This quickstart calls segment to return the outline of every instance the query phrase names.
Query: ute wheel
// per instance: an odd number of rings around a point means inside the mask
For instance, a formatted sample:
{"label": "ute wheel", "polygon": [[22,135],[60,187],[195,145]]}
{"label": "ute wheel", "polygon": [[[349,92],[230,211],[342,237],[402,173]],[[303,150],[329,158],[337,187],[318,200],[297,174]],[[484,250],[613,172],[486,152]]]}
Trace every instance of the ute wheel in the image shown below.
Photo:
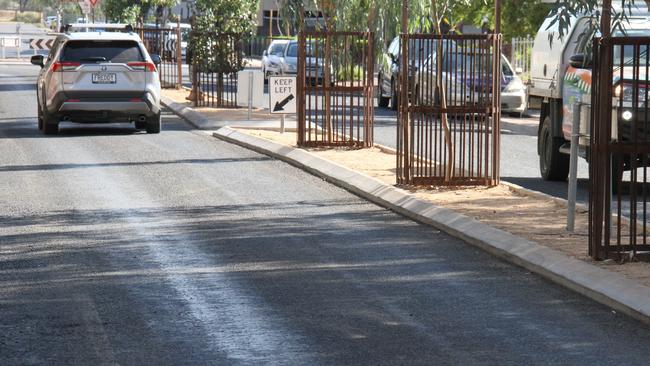
{"label": "ute wheel", "polygon": [[391,109],[396,110],[398,110],[399,102],[397,92],[394,83],[395,82],[391,82]]}
{"label": "ute wheel", "polygon": [[50,115],[46,112],[42,110],[42,121],[43,133],[46,135],[53,135],[58,134],[59,130],[59,122],[58,118]]}
{"label": "ute wheel", "polygon": [[538,144],[539,144],[540,171],[543,179],[550,181],[565,181],[567,178],[569,170],[569,156],[560,152],[559,150],[564,141],[560,138],[556,138],[552,136],[551,123],[551,118],[547,116],[544,121],[540,132]]}
{"label": "ute wheel", "polygon": [[161,129],[161,115],[159,112],[158,114],[152,117],[148,118],[148,120],[146,123],[146,132],[149,134],[155,134],[160,133]]}

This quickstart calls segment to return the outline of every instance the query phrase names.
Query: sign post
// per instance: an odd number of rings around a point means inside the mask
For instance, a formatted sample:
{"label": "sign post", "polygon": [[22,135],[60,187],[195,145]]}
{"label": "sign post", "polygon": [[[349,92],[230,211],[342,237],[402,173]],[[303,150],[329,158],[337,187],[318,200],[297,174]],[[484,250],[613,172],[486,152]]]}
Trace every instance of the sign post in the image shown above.
{"label": "sign post", "polygon": [[269,79],[269,92],[270,102],[269,106],[271,114],[281,114],[281,133],[285,133],[285,114],[295,114],[297,109],[296,101],[297,91],[297,80],[295,76],[271,76]]}

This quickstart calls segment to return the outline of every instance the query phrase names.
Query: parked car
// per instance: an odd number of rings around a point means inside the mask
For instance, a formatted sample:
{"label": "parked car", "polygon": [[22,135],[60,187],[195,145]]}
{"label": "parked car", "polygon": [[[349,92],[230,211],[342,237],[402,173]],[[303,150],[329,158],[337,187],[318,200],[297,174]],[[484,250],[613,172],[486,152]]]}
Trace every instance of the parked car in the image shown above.
{"label": "parked car", "polygon": [[289,43],[289,40],[273,40],[268,47],[267,50],[264,50],[262,60],[262,73],[263,71],[265,82],[269,76],[278,75],[282,73],[281,67],[283,62],[284,54],[286,47]]}
{"label": "parked car", "polygon": [[[324,51],[321,49],[317,49],[317,42],[308,42],[306,46],[305,76],[307,80],[315,83],[322,84],[325,75],[324,60]],[[290,41],[285,48],[281,64],[281,75],[297,75],[298,71],[298,41]],[[330,66],[330,74],[331,82],[335,81],[334,80],[333,70]]]}
{"label": "parked car", "polygon": [[48,56],[36,55],[31,58],[31,63],[41,67],[37,82],[37,103],[38,127],[46,134],[57,134],[60,121],[84,123],[115,122],[127,122],[135,124],[136,129],[145,129],[147,133],[159,133],[161,129],[160,84],[156,65],[160,63],[160,57],[156,55],[149,55],[140,38],[134,33],[87,32],[83,33],[68,33],[60,35],[56,38]]}
{"label": "parked car", "polygon": [[[492,99],[484,99],[485,97],[490,98],[493,92],[491,72],[485,73],[479,71],[478,65],[484,63],[483,70],[492,68],[491,55],[479,55],[472,53],[466,53],[451,43],[444,47],[446,53],[443,57],[442,78],[447,90],[453,94],[447,96],[447,104],[451,106],[455,105],[462,106],[470,104],[480,104]],[[526,112],[527,106],[527,96],[526,87],[505,57],[501,54],[501,75],[499,76],[501,93],[501,103],[502,111],[506,113],[516,113],[520,115]],[[437,70],[436,65],[437,53],[433,52],[427,57],[420,70],[416,71],[413,81],[416,96],[415,102],[424,105],[432,105],[437,98],[436,94]]]}
{"label": "parked car", "polygon": [[[378,93],[379,101],[379,106],[384,108],[390,106],[393,110],[397,110],[399,103],[397,89],[397,84],[399,79],[401,44],[399,35],[392,40],[387,49],[383,52],[379,67],[378,80],[379,89]],[[420,59],[429,55],[420,55],[423,49],[428,47],[423,47],[424,40],[415,40],[413,44],[414,52],[410,54],[411,59]],[[410,67],[409,70],[411,81],[417,72],[417,67]]]}
{"label": "parked car", "polygon": [[[492,93],[491,86],[491,78],[486,78],[482,80],[475,75],[468,77],[466,73],[459,73],[458,68],[471,65],[473,56],[464,54],[458,51],[453,41],[443,41],[443,47],[446,51],[453,50],[458,53],[444,59],[448,61],[443,65],[443,79],[458,84],[450,90],[467,95],[459,95],[449,96],[449,101],[461,101],[465,104],[467,100],[477,101],[480,95],[485,95]],[[435,81],[436,42],[417,39],[411,45],[412,51],[409,58],[409,84],[417,95],[416,98],[419,103],[433,103],[435,96],[433,92],[423,92],[427,91],[434,91],[436,87],[427,84]],[[388,107],[390,102],[390,107],[396,111],[398,104],[397,83],[399,79],[401,44],[399,37],[395,37],[384,53],[378,77],[379,87],[379,107]],[[502,66],[501,81],[501,101],[502,111],[508,113],[525,114],[527,110],[527,92],[526,87],[505,57],[502,54],[501,59]],[[454,80],[458,75],[465,75],[465,80]],[[461,86],[464,82],[466,87]],[[453,61],[448,60],[453,57]],[[452,67],[454,72],[450,72]]]}

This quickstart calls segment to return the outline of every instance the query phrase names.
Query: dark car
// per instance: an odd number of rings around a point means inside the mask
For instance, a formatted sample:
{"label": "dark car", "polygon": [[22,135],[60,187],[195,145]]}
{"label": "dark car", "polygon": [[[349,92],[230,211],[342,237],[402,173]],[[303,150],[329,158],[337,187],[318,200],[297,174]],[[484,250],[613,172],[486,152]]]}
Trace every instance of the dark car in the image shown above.
{"label": "dark car", "polygon": [[398,105],[396,85],[398,81],[400,42],[399,37],[395,37],[384,52],[380,61],[378,78],[379,94],[379,107],[388,107],[389,103],[392,99],[391,108],[396,110]]}
{"label": "dark car", "polygon": [[[392,109],[397,110],[399,101],[398,100],[397,85],[399,78],[401,42],[399,36],[393,39],[388,47],[384,52],[380,61],[378,78],[379,92],[379,107],[389,107],[389,102]],[[421,64],[424,59],[433,51],[434,43],[427,40],[418,40],[411,41],[410,48],[410,55],[409,60],[414,61],[409,67],[409,76],[411,80],[417,72],[417,64]]]}

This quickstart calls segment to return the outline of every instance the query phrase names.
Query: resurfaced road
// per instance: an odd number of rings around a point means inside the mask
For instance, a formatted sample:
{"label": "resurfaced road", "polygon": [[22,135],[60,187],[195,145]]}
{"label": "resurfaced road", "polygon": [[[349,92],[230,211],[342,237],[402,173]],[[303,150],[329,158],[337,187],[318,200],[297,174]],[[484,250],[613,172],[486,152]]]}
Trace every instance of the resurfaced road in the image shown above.
{"label": "resurfaced road", "polygon": [[0,364],[151,365],[407,365],[647,365],[650,355],[650,329],[629,318],[492,257],[456,239],[400,217],[281,162],[208,137],[166,113],[161,135],[137,134],[126,125],[88,126],[62,125],[60,136],[44,137],[36,129],[33,67],[1,66],[0,79]]}

